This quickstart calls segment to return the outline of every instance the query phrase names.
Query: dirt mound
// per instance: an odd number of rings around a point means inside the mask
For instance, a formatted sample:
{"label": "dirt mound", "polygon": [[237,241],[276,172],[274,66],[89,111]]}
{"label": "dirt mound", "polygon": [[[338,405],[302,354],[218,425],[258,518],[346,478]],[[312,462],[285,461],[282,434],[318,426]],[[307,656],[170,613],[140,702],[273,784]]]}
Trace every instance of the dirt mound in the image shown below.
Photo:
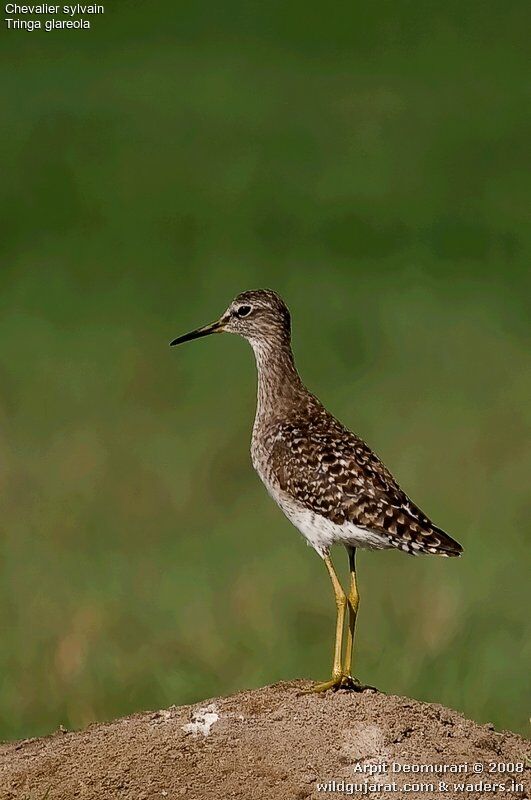
{"label": "dirt mound", "polygon": [[374,692],[358,694],[342,691],[320,695],[300,694],[306,683],[284,683],[196,704],[132,716],[106,724],[96,724],[81,732],[59,732],[47,738],[8,743],[0,746],[0,800],[69,800],[77,797],[86,800],[150,800],[154,799],[221,800],[240,797],[249,800],[296,800],[351,796],[395,800],[404,797],[432,800],[524,798],[529,797],[531,745],[515,734],[495,732],[490,725],[481,726],[444,707]]}

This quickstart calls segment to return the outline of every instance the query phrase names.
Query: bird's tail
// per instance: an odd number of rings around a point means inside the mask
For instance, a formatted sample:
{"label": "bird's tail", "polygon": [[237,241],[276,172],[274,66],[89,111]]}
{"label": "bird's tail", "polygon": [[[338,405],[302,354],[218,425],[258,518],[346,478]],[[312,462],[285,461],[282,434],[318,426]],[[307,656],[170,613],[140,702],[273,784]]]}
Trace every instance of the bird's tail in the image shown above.
{"label": "bird's tail", "polygon": [[461,555],[463,551],[462,546],[457,541],[452,538],[444,531],[432,524],[433,536],[433,546],[428,548],[428,552],[437,555],[448,557],[457,557]]}

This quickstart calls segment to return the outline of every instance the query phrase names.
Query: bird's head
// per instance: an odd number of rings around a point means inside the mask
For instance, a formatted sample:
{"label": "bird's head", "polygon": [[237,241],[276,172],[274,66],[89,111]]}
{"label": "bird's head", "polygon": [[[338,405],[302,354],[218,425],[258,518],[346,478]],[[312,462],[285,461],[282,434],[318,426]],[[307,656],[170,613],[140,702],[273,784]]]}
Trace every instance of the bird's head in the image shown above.
{"label": "bird's head", "polygon": [[225,332],[235,333],[245,338],[255,347],[268,343],[289,344],[291,331],[290,314],[288,309],[279,295],[270,290],[254,290],[241,293],[233,300],[227,309],[217,321],[172,340],[171,346],[214,333]]}

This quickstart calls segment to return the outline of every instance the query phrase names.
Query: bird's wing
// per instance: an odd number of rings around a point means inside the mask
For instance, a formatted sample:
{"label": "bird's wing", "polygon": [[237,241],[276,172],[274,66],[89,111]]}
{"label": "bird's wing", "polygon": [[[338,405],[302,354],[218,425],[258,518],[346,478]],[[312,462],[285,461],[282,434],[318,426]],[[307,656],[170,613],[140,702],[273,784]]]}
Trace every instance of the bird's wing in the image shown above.
{"label": "bird's wing", "polygon": [[294,496],[301,504],[337,524],[352,523],[360,528],[376,532],[388,538],[390,545],[414,554],[422,552],[446,555],[459,555],[462,551],[461,546],[429,520],[401,489],[387,468],[364,442],[337,422],[335,428],[314,426],[310,423],[280,425],[277,431],[271,453],[271,468],[282,490]]}

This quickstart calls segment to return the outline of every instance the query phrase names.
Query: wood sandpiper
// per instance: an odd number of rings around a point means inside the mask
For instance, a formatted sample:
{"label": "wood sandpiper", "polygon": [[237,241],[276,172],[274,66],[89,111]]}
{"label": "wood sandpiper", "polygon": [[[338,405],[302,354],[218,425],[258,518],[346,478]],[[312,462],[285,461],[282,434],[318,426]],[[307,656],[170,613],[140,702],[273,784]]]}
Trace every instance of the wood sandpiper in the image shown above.
{"label": "wood sandpiper", "polygon": [[[361,689],[362,685],[351,674],[353,641],[359,602],[355,563],[356,548],[381,549],[395,548],[413,555],[424,553],[446,556],[460,556],[462,547],[433,523],[408,497],[382,462],[361,439],[347,429],[325,409],[318,399],[305,388],[296,369],[291,347],[291,324],[289,310],[278,294],[269,290],[241,292],[217,321],[175,339],[173,345],[224,331],[240,335],[250,343],[255,355],[258,374],[258,395],[251,447],[252,464],[268,491],[287,517],[323,559],[331,580],[337,608],[335,643],[331,679],[313,686],[312,691],[342,688]],[[343,590],[329,555],[331,544],[341,543],[347,548],[350,570],[350,583],[348,593]],[[343,634],[348,609],[348,624],[343,655]]]}

